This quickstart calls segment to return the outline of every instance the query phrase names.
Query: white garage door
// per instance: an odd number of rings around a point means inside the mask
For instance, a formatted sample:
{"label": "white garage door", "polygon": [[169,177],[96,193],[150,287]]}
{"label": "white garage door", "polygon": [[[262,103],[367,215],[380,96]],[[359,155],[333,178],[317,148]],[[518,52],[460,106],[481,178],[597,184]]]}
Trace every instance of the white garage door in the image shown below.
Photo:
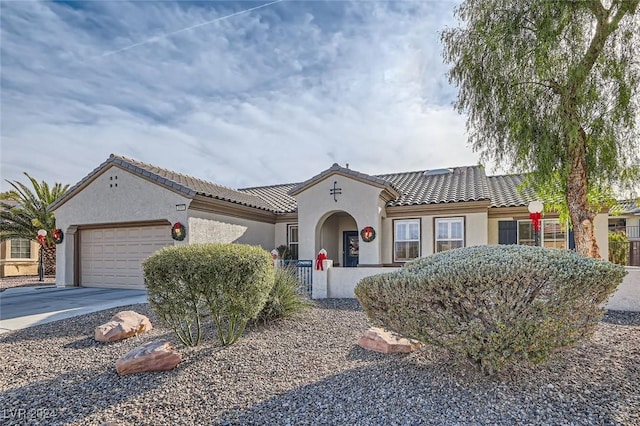
{"label": "white garage door", "polygon": [[143,274],[141,262],[156,251],[173,243],[171,236],[171,228],[168,224],[160,226],[148,226],[81,230],[80,243],[80,285],[87,287],[119,288],[144,289]]}

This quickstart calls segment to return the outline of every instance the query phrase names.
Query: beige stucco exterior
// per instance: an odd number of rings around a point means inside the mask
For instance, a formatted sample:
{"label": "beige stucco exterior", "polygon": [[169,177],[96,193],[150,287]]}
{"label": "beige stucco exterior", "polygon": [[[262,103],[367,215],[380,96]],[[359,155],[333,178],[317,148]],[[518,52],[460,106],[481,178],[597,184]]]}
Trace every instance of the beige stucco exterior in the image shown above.
{"label": "beige stucco exterior", "polygon": [[[358,231],[367,226],[372,226],[376,231],[380,230],[385,212],[385,200],[381,198],[382,188],[339,174],[333,174],[319,181],[295,196],[298,206],[298,218],[300,245],[300,259],[314,259],[321,248],[325,248],[328,252],[328,257],[336,263],[340,263],[343,255],[342,238],[342,232],[348,230]],[[366,265],[380,265],[382,246],[380,236],[367,243],[361,241],[359,253],[359,263]],[[341,194],[337,194],[335,198],[330,193],[335,181],[335,187],[341,189]]]}
{"label": "beige stucco exterior", "polygon": [[38,275],[38,264],[39,244],[34,241],[31,242],[30,247],[30,258],[21,258],[15,259],[11,257],[11,240],[0,242],[0,277],[22,276],[29,275]]}
{"label": "beige stucco exterior", "polygon": [[214,213],[190,210],[188,224],[188,243],[234,243],[256,245],[260,246],[265,249],[270,250],[275,246],[275,229],[276,225],[268,223]]}
{"label": "beige stucco exterior", "polygon": [[112,166],[107,168],[73,196],[55,210],[56,224],[65,234],[64,242],[57,246],[56,279],[57,286],[74,286],[74,277],[75,241],[77,229],[82,226],[137,224],[149,221],[162,221],[168,224],[177,222],[188,223],[188,210],[178,210],[177,205],[183,205],[188,209],[191,199],[131,173],[116,166]]}

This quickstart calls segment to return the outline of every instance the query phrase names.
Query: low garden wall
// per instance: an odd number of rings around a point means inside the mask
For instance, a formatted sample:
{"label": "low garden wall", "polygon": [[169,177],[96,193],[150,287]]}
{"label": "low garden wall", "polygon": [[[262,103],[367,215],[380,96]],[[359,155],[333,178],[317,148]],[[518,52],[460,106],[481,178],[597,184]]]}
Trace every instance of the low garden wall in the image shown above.
{"label": "low garden wall", "polygon": [[640,267],[625,267],[628,273],[616,291],[605,305],[607,309],[613,310],[630,311],[640,312]]}

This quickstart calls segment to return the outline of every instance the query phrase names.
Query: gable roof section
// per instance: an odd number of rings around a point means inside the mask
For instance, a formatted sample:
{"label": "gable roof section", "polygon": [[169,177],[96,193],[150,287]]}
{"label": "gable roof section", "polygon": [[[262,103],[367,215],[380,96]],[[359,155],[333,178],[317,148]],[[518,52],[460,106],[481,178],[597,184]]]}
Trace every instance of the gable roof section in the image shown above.
{"label": "gable roof section", "polygon": [[638,200],[633,199],[621,200],[611,209],[617,213],[622,214],[640,215],[640,205]]}
{"label": "gable roof section", "polygon": [[257,196],[235,190],[227,187],[172,171],[125,157],[111,154],[109,158],[70,189],[64,196],[57,200],[50,206],[50,210],[55,210],[71,198],[110,166],[116,166],[148,180],[170,190],[180,193],[186,197],[193,198],[197,195],[208,197],[264,210],[272,211],[272,207],[265,201]]}
{"label": "gable roof section", "polygon": [[519,188],[524,181],[524,175],[503,175],[499,176],[488,176],[491,203],[491,207],[517,207],[528,206],[529,202],[536,200],[538,198],[532,188],[526,187]]}
{"label": "gable roof section", "polygon": [[289,191],[289,195],[294,196],[302,192],[306,189],[314,185],[332,174],[339,174],[370,185],[376,186],[380,188],[385,189],[394,196],[401,195],[390,182],[375,176],[369,175],[350,169],[341,166],[335,163],[329,168],[304,182],[297,185]]}
{"label": "gable roof section", "polygon": [[478,166],[467,166],[448,169],[442,169],[431,171],[419,171],[381,175],[377,177],[391,183],[402,194],[398,198],[389,202],[386,206],[398,206],[419,205],[490,200],[490,193],[486,175],[483,168]]}

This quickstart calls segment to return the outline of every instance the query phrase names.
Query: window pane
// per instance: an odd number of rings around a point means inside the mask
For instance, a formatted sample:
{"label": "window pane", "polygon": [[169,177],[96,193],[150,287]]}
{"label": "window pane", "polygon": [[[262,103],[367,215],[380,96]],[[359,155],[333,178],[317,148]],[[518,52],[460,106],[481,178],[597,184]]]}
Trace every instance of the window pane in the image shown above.
{"label": "window pane", "polygon": [[451,223],[451,238],[454,239],[462,239],[463,237],[463,229],[462,222],[460,221],[454,221],[452,222]]}
{"label": "window pane", "polygon": [[522,245],[535,246],[535,240],[534,236],[532,223],[529,221],[518,221],[518,244]]}
{"label": "window pane", "polygon": [[437,226],[437,239],[448,239],[449,237],[449,229],[448,222],[442,221],[438,221]]}
{"label": "window pane", "polygon": [[458,240],[459,241],[441,241],[437,242],[436,247],[436,252],[440,252],[463,247],[463,242]]}
{"label": "window pane", "polygon": [[31,258],[31,244],[30,240],[24,239],[12,239],[11,242],[11,258],[16,259],[27,259]]}
{"label": "window pane", "polygon": [[553,248],[566,248],[566,230],[563,230],[560,225],[558,220],[543,220],[543,243],[544,247]]}
{"label": "window pane", "polygon": [[409,223],[409,232],[408,239],[414,240],[418,240],[420,237],[420,228],[418,222],[411,222],[413,223]]}
{"label": "window pane", "polygon": [[399,261],[409,260],[417,258],[419,255],[419,242],[396,242],[395,245],[396,260]]}
{"label": "window pane", "polygon": [[298,234],[298,226],[290,226],[289,229],[289,243],[295,242],[294,243],[299,241]]}

